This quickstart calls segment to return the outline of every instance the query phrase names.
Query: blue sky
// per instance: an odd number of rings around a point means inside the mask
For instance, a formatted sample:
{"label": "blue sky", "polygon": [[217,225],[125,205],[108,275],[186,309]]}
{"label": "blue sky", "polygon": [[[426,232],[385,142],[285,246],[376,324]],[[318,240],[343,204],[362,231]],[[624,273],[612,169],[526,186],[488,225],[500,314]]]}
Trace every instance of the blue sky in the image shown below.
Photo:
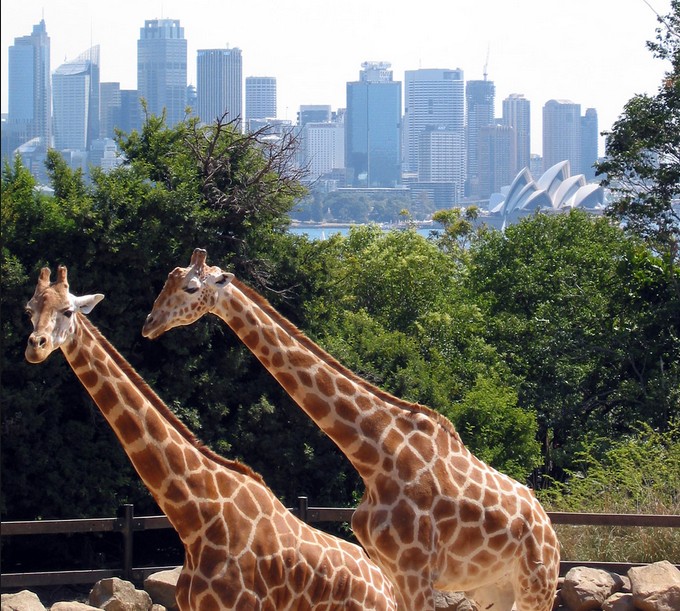
{"label": "blue sky", "polygon": [[146,19],[164,18],[179,19],[188,43],[188,82],[196,84],[196,49],[235,47],[242,49],[244,76],[275,76],[278,82],[278,117],[294,121],[300,104],[329,104],[334,109],[345,106],[345,83],[357,79],[363,61],[390,61],[395,80],[403,81],[405,70],[424,68],[463,68],[466,80],[483,78],[484,66],[496,86],[496,114],[500,117],[502,100],[511,93],[523,93],[532,103],[532,152],[541,153],[541,109],[548,99],[567,99],[598,111],[600,131],[609,129],[621,113],[625,102],[638,92],[654,94],[668,65],[652,56],[644,44],[654,39],[657,23],[655,11],[664,16],[670,9],[670,0],[451,0],[427,0],[406,4],[385,0],[345,0],[327,3],[316,0],[252,0],[236,3],[219,0],[167,0],[152,2],[125,0],[114,2],[79,0],[5,0],[1,3],[2,57],[2,113],[7,111],[7,50],[16,37],[30,34],[34,25],[44,18],[51,41],[52,70],[97,43],[101,49],[101,80],[120,82],[123,88],[136,89],[136,50],[139,31]]}

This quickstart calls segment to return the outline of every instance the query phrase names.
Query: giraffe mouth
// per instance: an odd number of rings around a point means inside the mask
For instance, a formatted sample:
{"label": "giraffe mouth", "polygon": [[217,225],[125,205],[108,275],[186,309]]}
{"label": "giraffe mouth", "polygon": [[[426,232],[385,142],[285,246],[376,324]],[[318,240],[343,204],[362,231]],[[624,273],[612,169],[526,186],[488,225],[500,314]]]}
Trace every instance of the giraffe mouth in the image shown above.
{"label": "giraffe mouth", "polygon": [[36,364],[41,363],[46,360],[49,355],[51,354],[51,350],[47,349],[43,347],[39,347],[33,346],[29,344],[26,348],[25,353],[25,357],[28,362],[32,364]]}
{"label": "giraffe mouth", "polygon": [[149,314],[143,326],[142,330],[142,334],[144,337],[152,340],[157,338],[164,333],[167,329],[167,325],[161,320],[154,318]]}

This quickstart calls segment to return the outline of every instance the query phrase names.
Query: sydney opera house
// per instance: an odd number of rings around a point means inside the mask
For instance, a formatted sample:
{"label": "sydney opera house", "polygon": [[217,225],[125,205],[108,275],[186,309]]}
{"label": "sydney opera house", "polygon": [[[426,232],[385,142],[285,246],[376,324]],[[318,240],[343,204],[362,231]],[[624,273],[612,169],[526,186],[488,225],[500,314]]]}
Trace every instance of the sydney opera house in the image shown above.
{"label": "sydney opera house", "polygon": [[596,183],[587,183],[583,174],[571,175],[570,164],[567,159],[556,164],[543,173],[536,181],[526,167],[517,174],[511,185],[492,195],[489,202],[488,216],[501,221],[503,225],[516,222],[526,215],[539,211],[549,213],[558,213],[580,208],[599,215],[604,209],[605,193],[603,187]]}

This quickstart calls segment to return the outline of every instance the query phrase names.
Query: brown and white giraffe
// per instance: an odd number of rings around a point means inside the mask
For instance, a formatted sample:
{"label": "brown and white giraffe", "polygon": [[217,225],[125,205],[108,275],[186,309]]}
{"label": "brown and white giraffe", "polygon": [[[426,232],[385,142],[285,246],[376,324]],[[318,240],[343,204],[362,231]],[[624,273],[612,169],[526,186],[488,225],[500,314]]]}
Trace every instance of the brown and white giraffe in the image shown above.
{"label": "brown and white giraffe", "polygon": [[177,603],[181,611],[256,610],[393,610],[397,608],[393,586],[360,547],[313,528],[288,511],[259,476],[248,467],[215,454],[197,440],[85,315],[104,297],[100,294],[77,297],[69,292],[66,267],[59,266],[55,283],[50,283],[50,269],[42,268],[34,295],[26,306],[34,327],[25,352],[28,362],[41,363],[58,347],[107,420],[144,483],[181,538],[185,551],[185,561],[177,586]]}
{"label": "brown and white giraffe", "polygon": [[464,591],[485,610],[509,611],[515,602],[517,611],[549,611],[553,606],[559,570],[559,544],[548,517],[531,490],[480,461],[467,450],[450,421],[431,409],[399,399],[375,387],[341,365],[282,316],[264,298],[228,273],[206,263],[206,251],[195,249],[189,267],[173,269],[144,324],[143,335],[154,339],[172,327],[190,324],[208,312],[223,319],[298,404],[339,447],[361,475],[366,491],[352,518],[353,531],[370,556],[395,583],[400,609],[414,611],[434,609],[434,591]]}

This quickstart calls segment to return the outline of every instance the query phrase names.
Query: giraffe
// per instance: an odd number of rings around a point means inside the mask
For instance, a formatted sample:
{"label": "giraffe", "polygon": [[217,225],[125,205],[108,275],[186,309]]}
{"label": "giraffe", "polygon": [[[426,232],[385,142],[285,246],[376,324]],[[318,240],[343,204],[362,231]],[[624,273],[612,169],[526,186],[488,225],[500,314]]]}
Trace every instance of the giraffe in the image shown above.
{"label": "giraffe", "polygon": [[76,297],[69,292],[66,267],[59,266],[55,282],[50,283],[50,268],[42,268],[34,294],[26,307],[34,326],[24,355],[30,363],[41,363],[58,347],[116,434],[135,469],[182,540],[186,558],[177,584],[176,597],[180,611],[247,610],[364,610],[397,611],[393,585],[359,546],[315,529],[287,510],[258,474],[242,463],[221,457],[199,442],[85,315],[105,296],[98,294]]}
{"label": "giraffe", "polygon": [[422,611],[435,608],[434,591],[463,591],[485,610],[510,611],[514,601],[517,611],[549,611],[553,606],[559,571],[559,545],[550,520],[530,489],[479,460],[464,445],[450,420],[422,405],[407,402],[379,389],[348,370],[276,311],[264,298],[226,271],[206,264],[207,251],[195,248],[189,267],[172,269],[145,322],[142,333],[152,340],[175,326],[191,324],[208,312],[217,315],[230,327],[301,408],[338,446],[361,476],[366,490],[352,517],[352,531],[367,552],[395,584],[400,611]]}

